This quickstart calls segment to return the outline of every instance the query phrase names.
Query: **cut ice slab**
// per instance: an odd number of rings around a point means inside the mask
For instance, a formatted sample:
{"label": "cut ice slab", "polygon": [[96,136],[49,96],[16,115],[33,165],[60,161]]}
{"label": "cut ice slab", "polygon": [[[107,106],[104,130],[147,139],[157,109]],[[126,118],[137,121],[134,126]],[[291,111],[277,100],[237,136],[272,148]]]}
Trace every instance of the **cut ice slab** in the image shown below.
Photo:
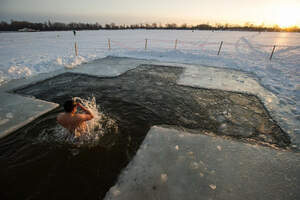
{"label": "cut ice slab", "polygon": [[213,89],[217,89],[229,91],[245,92],[245,93],[257,95],[263,101],[267,108],[271,109],[275,109],[275,106],[279,104],[278,98],[272,93],[267,90],[259,84],[257,80],[249,74],[242,72],[234,70],[228,69],[223,69],[211,67],[197,66],[188,66],[183,73],[178,81],[178,84],[190,86],[208,88]]}
{"label": "cut ice slab", "polygon": [[148,61],[138,59],[128,58],[118,57],[114,57],[108,56],[108,57],[101,59],[95,60],[92,62],[86,63],[79,67],[72,69],[72,72],[84,74],[101,77],[109,77],[118,76],[131,69],[135,69],[138,65],[146,63]]}
{"label": "cut ice slab", "polygon": [[1,98],[0,111],[0,138],[1,138],[13,132],[19,128],[27,124],[42,115],[52,110],[58,106],[58,104],[45,101],[31,98],[25,97],[19,95],[6,93],[0,93]]}
{"label": "cut ice slab", "polygon": [[300,157],[299,153],[280,151],[265,147],[243,143],[222,138],[199,134],[196,135],[181,131],[154,126],[149,132],[133,160],[121,174],[116,185],[112,187],[106,195],[105,199],[170,199],[174,200],[189,199],[206,199],[282,199],[286,200],[293,199],[299,199],[300,195]]}

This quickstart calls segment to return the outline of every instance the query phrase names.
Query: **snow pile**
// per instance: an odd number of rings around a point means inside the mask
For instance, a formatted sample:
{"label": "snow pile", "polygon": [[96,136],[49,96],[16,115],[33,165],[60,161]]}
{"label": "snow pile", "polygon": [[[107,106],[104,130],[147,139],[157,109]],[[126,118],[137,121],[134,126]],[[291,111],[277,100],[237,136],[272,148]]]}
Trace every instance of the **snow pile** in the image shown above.
{"label": "snow pile", "polygon": [[10,68],[9,66],[8,73],[12,75],[11,76],[15,78],[19,78],[24,77],[31,76],[32,74],[31,70],[28,67],[24,66],[11,66]]}
{"label": "snow pile", "polygon": [[72,69],[70,68],[74,68],[74,67],[79,65],[83,63],[85,60],[83,57],[79,56],[77,57],[75,57],[73,61],[74,62],[72,62],[69,64],[65,63],[67,64],[61,64],[63,65],[67,68]]}

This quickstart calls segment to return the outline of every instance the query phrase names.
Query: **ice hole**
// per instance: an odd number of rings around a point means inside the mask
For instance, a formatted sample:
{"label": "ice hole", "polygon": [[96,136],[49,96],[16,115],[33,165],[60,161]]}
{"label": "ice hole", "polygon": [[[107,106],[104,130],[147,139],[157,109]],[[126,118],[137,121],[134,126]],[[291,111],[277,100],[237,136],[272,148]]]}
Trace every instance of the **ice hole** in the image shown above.
{"label": "ice hole", "polygon": [[[272,120],[261,102],[256,96],[241,93],[191,87],[175,84],[184,69],[177,67],[168,67],[144,65],[113,78],[102,78],[72,73],[63,74],[27,87],[16,90],[15,92],[24,95],[29,95],[41,99],[62,104],[67,99],[74,97],[85,99],[89,97],[94,97],[101,112],[115,123],[107,133],[102,134],[100,139],[84,140],[82,144],[71,141],[63,137],[70,137],[67,133],[55,135],[61,131],[56,122],[56,115],[62,111],[61,107],[54,111],[43,116],[2,140],[0,144],[6,153],[2,156],[4,163],[5,177],[18,176],[18,181],[11,180],[10,186],[20,188],[23,192],[11,194],[16,199],[25,199],[35,194],[41,199],[47,199],[49,192],[57,199],[96,199],[103,198],[105,194],[115,183],[122,169],[128,164],[135,154],[150,128],[155,125],[175,126],[181,129],[194,130],[194,134],[209,133],[228,136],[237,139],[252,139],[256,141],[270,142],[279,146],[287,146],[290,142],[288,135]],[[101,126],[107,127],[102,120]],[[259,137],[263,134],[267,137]]]}

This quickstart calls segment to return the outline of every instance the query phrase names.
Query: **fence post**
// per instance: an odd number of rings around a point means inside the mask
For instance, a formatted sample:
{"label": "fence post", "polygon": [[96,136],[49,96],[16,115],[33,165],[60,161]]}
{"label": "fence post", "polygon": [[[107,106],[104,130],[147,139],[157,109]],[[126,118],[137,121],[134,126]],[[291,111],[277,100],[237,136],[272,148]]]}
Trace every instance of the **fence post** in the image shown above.
{"label": "fence post", "polygon": [[110,39],[108,39],[108,49],[111,50],[111,46]]}
{"label": "fence post", "polygon": [[178,40],[176,38],[175,43],[175,47],[174,47],[176,51],[177,47],[177,44]]}
{"label": "fence post", "polygon": [[146,37],[145,42],[145,50],[147,50],[147,46],[148,40]]}
{"label": "fence post", "polygon": [[223,43],[223,41],[221,41],[220,46],[218,52],[217,56],[218,54],[219,56]]}
{"label": "fence post", "polygon": [[272,51],[272,52],[269,59],[270,61],[272,59],[274,51],[275,51],[276,45],[274,45]]}
{"label": "fence post", "polygon": [[78,56],[78,51],[77,42],[75,42],[75,55]]}

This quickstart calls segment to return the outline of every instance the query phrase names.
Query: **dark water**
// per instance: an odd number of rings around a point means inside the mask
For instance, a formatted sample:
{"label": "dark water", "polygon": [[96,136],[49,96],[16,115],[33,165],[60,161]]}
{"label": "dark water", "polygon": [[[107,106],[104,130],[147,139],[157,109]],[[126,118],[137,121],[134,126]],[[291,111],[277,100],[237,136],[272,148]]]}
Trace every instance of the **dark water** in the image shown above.
{"label": "dark water", "polygon": [[1,165],[1,170],[0,174],[1,180],[1,189],[5,196],[10,199],[96,199],[101,198],[115,181],[117,175],[123,167],[125,167],[136,148],[128,141],[126,130],[122,130],[118,133],[105,134],[97,143],[91,143],[88,141],[82,144],[66,142],[64,143],[62,137],[58,140],[51,140],[51,134],[58,134],[53,131],[49,130],[47,134],[49,141],[40,140],[39,135],[43,129],[49,129],[49,126],[57,126],[55,121],[56,113],[52,113],[45,118],[40,118],[33,123],[12,135],[2,140],[0,145]]}
{"label": "dark water", "polygon": [[204,131],[220,135],[226,135],[236,139],[252,139],[258,142],[266,142],[282,147],[287,147],[290,143],[288,135],[272,120],[262,104],[256,96],[217,90],[200,89],[180,86],[175,83],[183,69],[173,67],[143,66],[115,78],[99,78],[71,73],[60,75],[56,77],[16,91],[15,92],[62,104],[66,99],[76,96],[85,98],[93,95],[105,113],[118,123],[118,131],[108,131],[100,140],[94,141],[87,140],[70,142],[69,137],[57,133],[56,114],[60,112],[61,108],[43,116],[0,141],[0,184],[2,199],[102,199],[111,186],[115,183],[120,172],[132,159],[151,126],[164,124],[195,130],[199,133]]}

